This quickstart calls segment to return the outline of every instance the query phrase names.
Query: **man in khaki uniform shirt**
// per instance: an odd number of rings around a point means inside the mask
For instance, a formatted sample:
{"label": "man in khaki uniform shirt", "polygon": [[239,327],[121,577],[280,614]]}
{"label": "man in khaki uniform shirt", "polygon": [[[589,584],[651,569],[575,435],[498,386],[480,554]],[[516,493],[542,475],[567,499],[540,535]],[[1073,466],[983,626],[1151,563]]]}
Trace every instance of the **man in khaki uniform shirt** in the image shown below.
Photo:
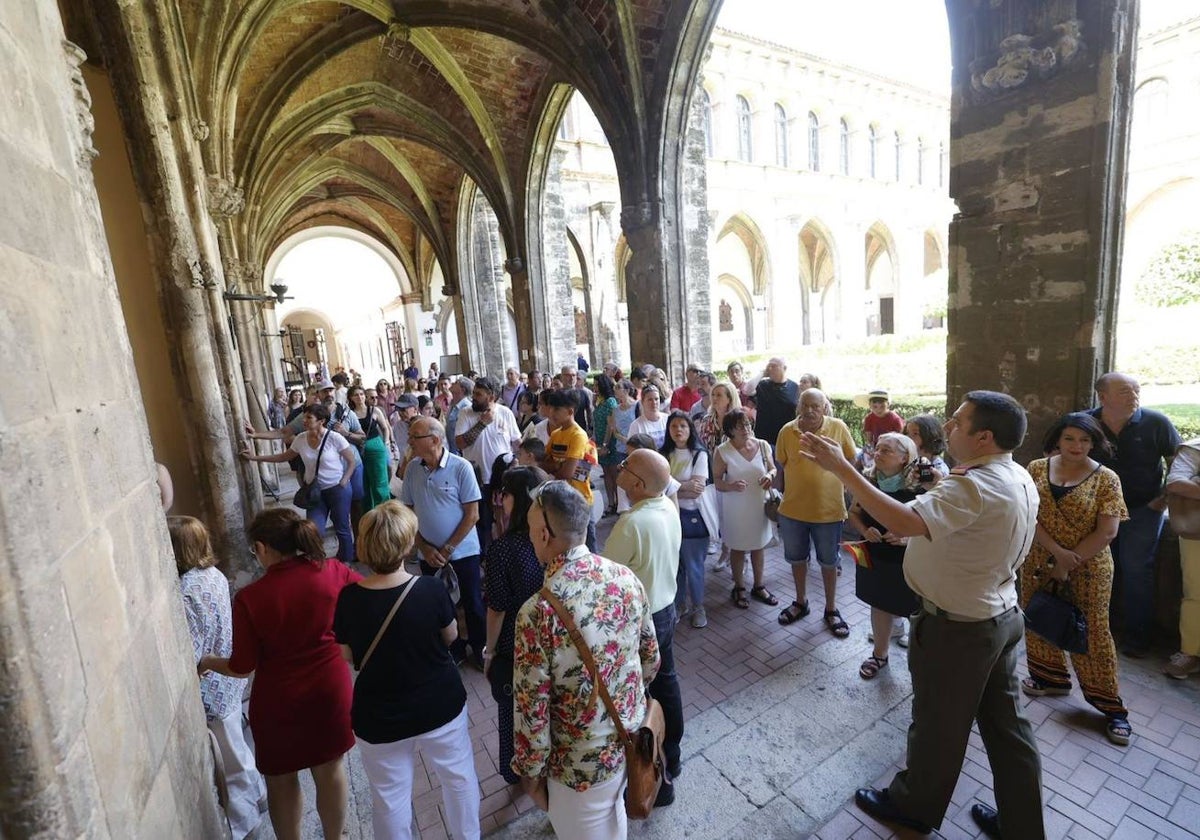
{"label": "man in khaki uniform shirt", "polygon": [[1026,419],[1022,407],[1008,395],[973,390],[946,425],[948,449],[959,464],[946,479],[908,505],[891,500],[859,475],[833,440],[806,433],[807,455],[839,478],[867,511],[896,535],[911,537],[904,559],[905,578],[923,604],[911,621],[909,663],[913,685],[913,722],[909,731],[907,769],[897,774],[887,790],[859,789],[857,804],[870,815],[926,833],[941,825],[960,772],[972,724],[977,719],[993,774],[997,809],[976,802],[970,812],[986,836],[1035,840],[1044,838],[1040,761],[1032,728],[1021,711],[1016,673],[1017,649],[1025,628],[1017,603],[1016,574],[1034,539],[1039,496],[1028,474],[1010,456],[1026,435]]}

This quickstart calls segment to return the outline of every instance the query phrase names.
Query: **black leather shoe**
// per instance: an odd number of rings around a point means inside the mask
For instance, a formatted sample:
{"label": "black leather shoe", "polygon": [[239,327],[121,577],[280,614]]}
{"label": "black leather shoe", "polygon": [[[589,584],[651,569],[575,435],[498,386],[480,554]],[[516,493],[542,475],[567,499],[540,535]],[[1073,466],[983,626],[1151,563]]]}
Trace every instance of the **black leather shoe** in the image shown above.
{"label": "black leather shoe", "polygon": [[664,780],[658,791],[654,805],[656,807],[662,807],[671,805],[675,800],[675,792],[674,785],[668,780]]}
{"label": "black leather shoe", "polygon": [[856,791],[855,798],[856,804],[865,812],[876,819],[896,824],[908,828],[921,834],[930,834],[932,828],[916,819],[903,814],[891,801],[887,791],[870,788],[864,788]]}
{"label": "black leather shoe", "polygon": [[1000,840],[1001,836],[998,820],[998,814],[996,810],[981,803],[976,803],[971,806],[970,815],[983,834],[992,840]]}

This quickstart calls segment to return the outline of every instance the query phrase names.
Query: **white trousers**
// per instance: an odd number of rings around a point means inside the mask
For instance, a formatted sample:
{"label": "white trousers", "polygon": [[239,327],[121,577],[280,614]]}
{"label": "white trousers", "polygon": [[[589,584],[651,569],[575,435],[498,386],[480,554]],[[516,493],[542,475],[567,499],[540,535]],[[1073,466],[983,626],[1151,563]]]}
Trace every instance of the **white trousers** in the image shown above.
{"label": "white trousers", "polygon": [[432,731],[391,743],[373,744],[357,739],[364,768],[371,787],[373,811],[372,821],[375,840],[410,840],[412,819],[412,777],[417,748],[432,765],[442,787],[444,810],[450,836],[455,840],[480,840],[480,791],[468,727],[468,715],[466,705],[454,720]]}
{"label": "white trousers", "polygon": [[262,818],[257,804],[266,794],[265,783],[256,769],[254,755],[246,740],[243,724],[242,708],[240,703],[235,712],[223,719],[208,722],[208,727],[218,743],[222,758],[229,799],[226,812],[234,840],[241,840],[258,826]]}
{"label": "white trousers", "polygon": [[557,837],[563,840],[627,840],[627,819],[623,796],[626,780],[625,771],[623,767],[619,774],[606,782],[590,787],[587,791],[579,792],[552,779],[548,780],[549,817]]}

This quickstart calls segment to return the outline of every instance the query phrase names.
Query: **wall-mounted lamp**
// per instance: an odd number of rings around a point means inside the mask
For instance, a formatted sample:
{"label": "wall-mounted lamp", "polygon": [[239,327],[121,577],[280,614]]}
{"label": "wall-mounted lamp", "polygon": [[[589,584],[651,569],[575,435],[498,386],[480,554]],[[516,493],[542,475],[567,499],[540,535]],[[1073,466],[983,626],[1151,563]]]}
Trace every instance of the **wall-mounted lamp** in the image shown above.
{"label": "wall-mounted lamp", "polygon": [[227,291],[223,293],[223,298],[228,301],[269,302],[273,301],[281,304],[286,300],[294,298],[286,295],[289,286],[277,281],[269,285],[273,295],[251,295],[238,293],[234,291]]}

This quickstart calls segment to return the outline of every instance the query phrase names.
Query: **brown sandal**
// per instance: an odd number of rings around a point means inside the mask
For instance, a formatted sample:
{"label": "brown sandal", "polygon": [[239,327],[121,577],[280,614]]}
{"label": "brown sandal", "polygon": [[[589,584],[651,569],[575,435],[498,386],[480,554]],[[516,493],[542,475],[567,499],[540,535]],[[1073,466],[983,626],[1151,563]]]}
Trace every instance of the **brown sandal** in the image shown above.
{"label": "brown sandal", "polygon": [[732,588],[731,599],[734,605],[740,609],[748,609],[749,602],[745,594],[746,590],[744,586],[736,586]]}

